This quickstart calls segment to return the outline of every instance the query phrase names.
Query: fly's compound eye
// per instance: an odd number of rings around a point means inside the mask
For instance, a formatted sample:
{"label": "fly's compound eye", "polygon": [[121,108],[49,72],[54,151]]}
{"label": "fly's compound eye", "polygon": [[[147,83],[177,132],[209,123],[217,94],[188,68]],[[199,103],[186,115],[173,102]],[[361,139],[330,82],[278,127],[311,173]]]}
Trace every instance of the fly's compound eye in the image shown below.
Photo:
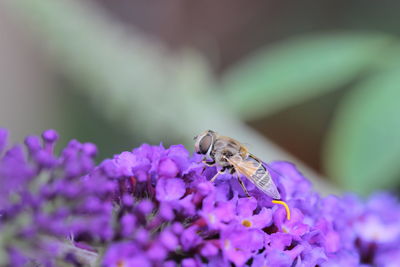
{"label": "fly's compound eye", "polygon": [[199,145],[199,153],[204,154],[206,154],[207,153],[209,149],[212,144],[212,136],[208,135],[206,135],[200,140]]}

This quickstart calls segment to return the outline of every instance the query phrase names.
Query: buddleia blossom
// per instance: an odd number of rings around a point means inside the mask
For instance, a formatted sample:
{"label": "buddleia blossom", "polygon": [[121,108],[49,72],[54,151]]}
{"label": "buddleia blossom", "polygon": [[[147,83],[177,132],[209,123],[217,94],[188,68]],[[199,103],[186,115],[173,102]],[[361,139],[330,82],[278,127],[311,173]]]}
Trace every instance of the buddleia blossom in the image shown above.
{"label": "buddleia blossom", "polygon": [[215,167],[205,167],[198,155],[191,155],[181,144],[167,148],[145,144],[131,151],[126,151],[95,165],[96,147],[90,143],[81,143],[73,139],[58,155],[53,152],[58,136],[54,130],[45,131],[41,137],[33,136],[27,137],[24,144],[6,148],[7,131],[0,129],[0,266],[61,266],[68,264],[75,266],[233,266],[362,266],[395,266],[400,258],[398,250],[400,243],[400,206],[397,199],[386,193],[375,194],[367,200],[362,200],[354,195],[322,197],[312,189],[312,184],[289,162],[273,162],[267,166],[288,208],[275,202],[248,181],[244,182],[252,197],[247,198],[236,178],[229,174],[221,175],[213,184],[209,181],[217,171]]}

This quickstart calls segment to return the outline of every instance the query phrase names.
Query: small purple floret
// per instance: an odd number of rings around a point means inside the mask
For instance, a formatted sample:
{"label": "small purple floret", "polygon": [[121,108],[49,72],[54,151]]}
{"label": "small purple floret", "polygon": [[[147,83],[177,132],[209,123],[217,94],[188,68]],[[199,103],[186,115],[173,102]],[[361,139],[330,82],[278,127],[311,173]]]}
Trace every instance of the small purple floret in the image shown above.
{"label": "small purple floret", "polygon": [[48,129],[50,130],[47,130],[42,133],[42,137],[45,143],[53,143],[57,141],[59,137],[58,133],[54,130],[52,129]]}

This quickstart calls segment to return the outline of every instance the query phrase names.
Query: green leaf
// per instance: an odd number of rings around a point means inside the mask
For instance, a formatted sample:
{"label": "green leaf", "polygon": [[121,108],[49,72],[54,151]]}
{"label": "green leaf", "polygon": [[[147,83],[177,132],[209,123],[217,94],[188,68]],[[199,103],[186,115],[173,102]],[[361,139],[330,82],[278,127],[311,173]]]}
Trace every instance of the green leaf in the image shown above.
{"label": "green leaf", "polygon": [[377,189],[390,187],[400,182],[400,130],[400,67],[376,74],[361,84],[355,89],[350,91],[340,105],[336,114],[331,131],[327,139],[325,150],[325,163],[329,175],[335,179],[347,189],[360,193],[365,194]]}
{"label": "green leaf", "polygon": [[257,118],[272,113],[335,89],[355,78],[359,73],[369,67],[382,52],[389,43],[393,41],[393,37],[383,34],[361,33],[338,33],[336,34],[314,35],[295,38],[279,43],[272,47],[263,50],[248,58],[227,72],[222,79],[223,88],[226,95],[227,102],[244,118]]}

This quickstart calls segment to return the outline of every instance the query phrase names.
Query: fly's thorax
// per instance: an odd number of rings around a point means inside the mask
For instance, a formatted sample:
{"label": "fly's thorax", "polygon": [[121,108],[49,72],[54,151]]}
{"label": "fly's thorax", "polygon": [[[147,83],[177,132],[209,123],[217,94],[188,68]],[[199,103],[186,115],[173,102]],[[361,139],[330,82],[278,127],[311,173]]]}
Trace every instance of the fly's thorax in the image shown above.
{"label": "fly's thorax", "polygon": [[230,158],[230,156],[224,153],[222,152],[224,151],[216,151],[214,157],[215,162],[219,165],[223,167],[227,167],[232,165],[231,164],[227,159],[228,158]]}
{"label": "fly's thorax", "polygon": [[239,145],[236,143],[231,142],[227,139],[219,138],[214,142],[213,148],[213,152],[214,150],[215,154],[220,153],[226,156],[227,157],[231,157],[234,155],[235,155],[239,154],[240,150],[240,145]]}
{"label": "fly's thorax", "polygon": [[228,167],[233,167],[232,162],[232,160],[236,159],[237,160],[242,160],[239,153],[237,152],[239,151],[237,147],[234,145],[228,145],[230,144],[219,147],[220,148],[216,150],[216,161],[219,162],[220,165]]}

